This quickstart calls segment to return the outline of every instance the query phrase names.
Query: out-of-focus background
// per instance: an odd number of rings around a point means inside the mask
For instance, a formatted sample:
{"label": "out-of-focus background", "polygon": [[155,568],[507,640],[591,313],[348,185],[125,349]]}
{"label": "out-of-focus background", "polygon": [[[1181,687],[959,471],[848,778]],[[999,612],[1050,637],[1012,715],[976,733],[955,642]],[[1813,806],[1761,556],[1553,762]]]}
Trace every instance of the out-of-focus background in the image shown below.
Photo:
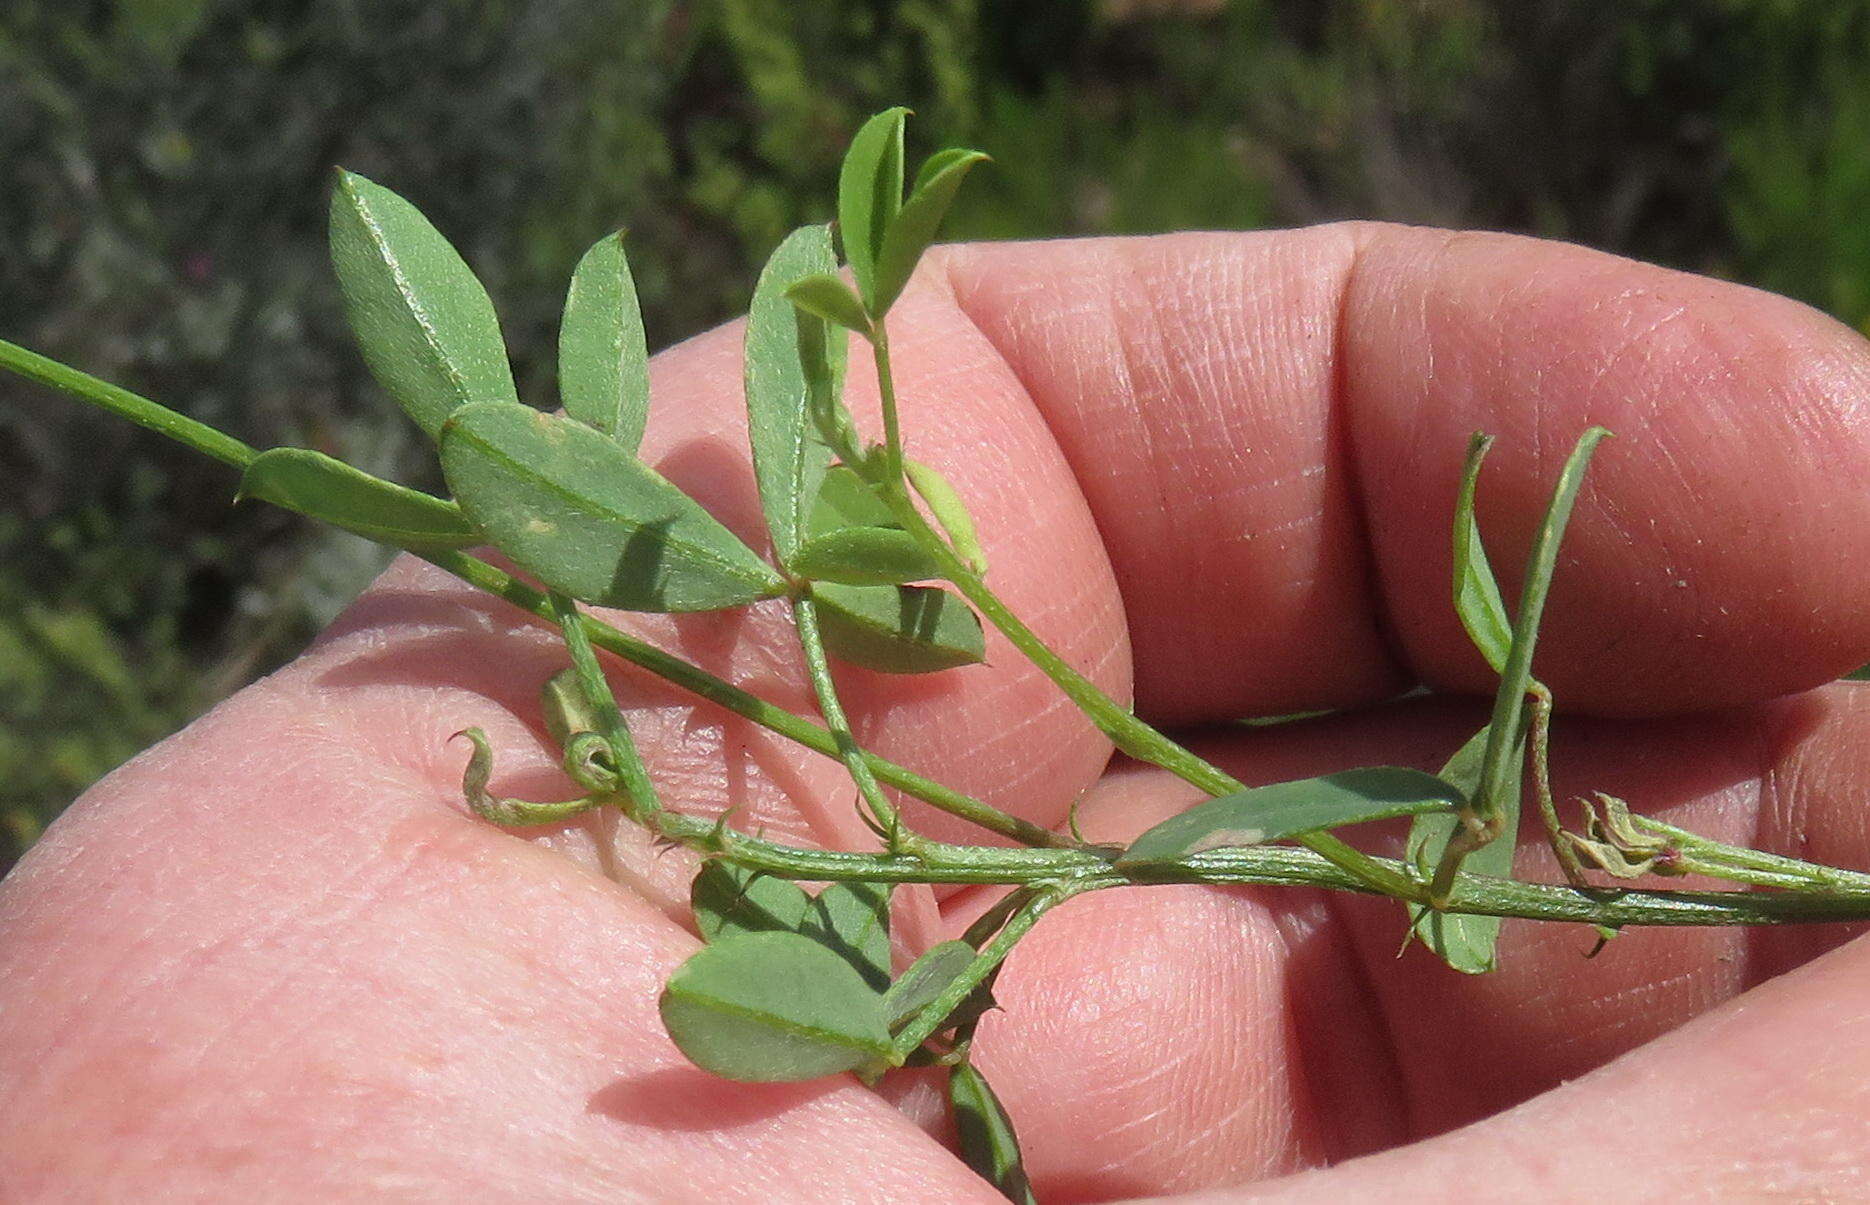
{"label": "out-of-focus background", "polygon": [[[1870,316],[1870,3],[1847,0],[110,0],[11,0],[0,9],[0,333],[264,444],[311,445],[420,487],[440,484],[429,450],[370,381],[345,331],[324,248],[328,171],[340,162],[404,193],[462,248],[497,300],[524,395],[550,402],[556,315],[575,256],[606,230],[626,225],[653,347],[678,340],[743,310],[758,263],[792,225],[827,218],[840,148],[865,115],[894,102],[913,106],[912,156],[956,142],[986,149],[997,162],[971,177],[946,234],[955,239],[1292,225],[1349,216],[1528,231],[1757,284],[1809,301],[1858,326]],[[257,507],[232,509],[226,469],[45,391],[0,379],[0,871],[83,786],[238,686],[289,658],[387,559],[375,546]]]}

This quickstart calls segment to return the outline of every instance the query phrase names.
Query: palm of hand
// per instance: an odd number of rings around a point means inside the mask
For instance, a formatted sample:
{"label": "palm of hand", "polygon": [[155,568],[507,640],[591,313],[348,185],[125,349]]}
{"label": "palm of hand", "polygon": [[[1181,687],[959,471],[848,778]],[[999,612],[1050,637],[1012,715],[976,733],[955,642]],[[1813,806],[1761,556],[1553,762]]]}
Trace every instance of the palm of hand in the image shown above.
{"label": "palm of hand", "polygon": [[[893,320],[910,441],[972,500],[1002,594],[1070,659],[1153,718],[1194,728],[1240,715],[1379,701],[1410,682],[1486,690],[1446,603],[1446,512],[1467,431],[1497,432],[1481,516],[1504,569],[1536,520],[1545,478],[1588,420],[1624,436],[1594,471],[1554,591],[1541,668],[1563,706],[1624,718],[1561,721],[1555,756],[1561,794],[1601,787],[1686,827],[1852,866],[1870,860],[1866,690],[1842,685],[1778,700],[1866,659],[1863,551],[1870,533],[1870,357],[1853,334],[1780,299],[1528,240],[1339,226],[1286,234],[955,250],[930,265]],[[24,1193],[341,1196],[714,1199],[993,1199],[912,1117],[933,1114],[925,1084],[890,1085],[901,1111],[850,1082],[746,1087],[689,1068],[662,1035],[654,998],[693,940],[680,926],[689,861],[601,820],[520,840],[462,812],[455,730],[479,723],[502,751],[498,791],[546,798],[562,787],[540,741],[533,690],[560,662],[549,632],[408,563],[388,574],[308,655],[94,790],[0,890],[1,1181]],[[1839,930],[1631,932],[1590,963],[1579,930],[1509,925],[1498,975],[1464,980],[1419,953],[1392,958],[1403,927],[1394,904],[1317,893],[1173,888],[1102,892],[1059,909],[1014,955],[979,1053],[1019,1125],[1042,1197],[1070,1200],[1236,1185],[1380,1150],[1390,1153],[1276,1187],[1337,1197],[1366,1184],[1457,1191],[1483,1170],[1499,1193],[1632,1185],[1849,1192],[1870,1119],[1852,1025],[1862,948],[1852,945],[1672,1034],[1684,1021],[1844,940]],[[1157,771],[1103,764],[1107,745],[1006,647],[989,644],[990,667],[908,682],[852,672],[844,682],[866,744],[1024,816],[1057,825],[1076,799],[1087,835],[1120,840],[1193,798]],[[864,839],[839,769],[629,672],[618,686],[670,801],[829,846]],[[729,328],[660,357],[650,455],[743,533],[757,527],[740,451],[737,336]],[[1434,766],[1481,722],[1477,704],[1419,699],[1289,729],[1216,728],[1197,747],[1249,782],[1382,760]],[[773,615],[634,622],[705,666],[797,710],[810,698]],[[898,933],[918,947],[964,928],[989,895],[903,891]],[[1458,1135],[1410,1144],[1530,1098],[1526,1105]],[[1527,847],[1519,872],[1551,879],[1549,856]],[[925,829],[961,837],[944,816],[915,812]]]}

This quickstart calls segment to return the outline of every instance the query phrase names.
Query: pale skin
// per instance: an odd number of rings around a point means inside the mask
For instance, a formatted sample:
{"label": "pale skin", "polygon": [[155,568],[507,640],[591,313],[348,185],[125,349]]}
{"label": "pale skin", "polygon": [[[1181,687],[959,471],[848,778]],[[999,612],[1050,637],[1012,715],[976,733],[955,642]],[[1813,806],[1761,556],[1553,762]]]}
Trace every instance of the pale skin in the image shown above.
{"label": "pale skin", "polygon": [[[1588,422],[1610,426],[1564,547],[1538,667],[1560,700],[1553,754],[1560,798],[1597,788],[1704,834],[1853,867],[1870,866],[1870,685],[1822,685],[1870,657],[1870,344],[1814,311],[1771,295],[1531,239],[1359,225],[1288,232],[950,249],[931,261],[890,319],[907,444],[970,499],[1000,592],[1054,647],[1149,719],[1189,732],[1242,715],[1377,703],[1416,681],[1479,695],[1492,686],[1448,605],[1448,520],[1469,431],[1499,436],[1481,487],[1481,525],[1509,591],[1553,473]],[[605,819],[513,835],[462,809],[460,728],[484,726],[497,749],[495,790],[542,799],[571,793],[545,750],[534,691],[563,658],[545,628],[411,561],[392,569],[309,653],[93,789],[0,887],[0,1196],[10,1199],[996,1200],[941,1143],[927,1084],[741,1086],[686,1066],[656,1020],[659,982],[694,947],[681,900],[693,862]],[[1212,1192],[1202,1199],[1630,1195],[1851,1197],[1870,1192],[1870,948],[1844,927],[1630,932],[1590,962],[1588,930],[1509,922],[1498,975],[1466,979],[1416,949],[1398,960],[1398,906],[1308,891],[1175,887],[1103,892],[1064,905],[1014,954],[978,1054],[1020,1127],[1041,1197],[1061,1201]],[[1127,837],[1194,798],[1166,774],[1106,761],[1107,743],[997,639],[988,665],[921,680],[842,674],[861,740],[1039,823],[1062,825],[1075,798],[1090,837]],[[822,845],[864,842],[841,768],[615,664],[613,677],[671,805]],[[740,416],[737,326],[660,355],[648,454],[746,537],[759,533]],[[1292,729],[1212,728],[1189,739],[1248,782],[1388,761],[1434,768],[1483,720],[1483,701],[1398,703]],[[809,697],[780,605],[746,615],[626,621],[735,682],[802,711]],[[902,955],[965,927],[989,893],[902,891]],[[853,369],[853,409],[874,429],[874,380]],[[1520,874],[1559,877],[1528,832]],[[912,821],[950,838],[966,830],[914,807]]]}

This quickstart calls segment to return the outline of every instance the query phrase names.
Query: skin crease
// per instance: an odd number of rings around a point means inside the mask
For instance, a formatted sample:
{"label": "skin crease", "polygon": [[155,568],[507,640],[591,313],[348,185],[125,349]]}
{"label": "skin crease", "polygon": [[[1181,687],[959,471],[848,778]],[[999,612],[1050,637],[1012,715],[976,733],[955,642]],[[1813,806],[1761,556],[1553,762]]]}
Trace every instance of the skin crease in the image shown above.
{"label": "skin crease", "polygon": [[[1487,675],[1449,612],[1447,523],[1468,432],[1501,436],[1482,482],[1481,524],[1508,593],[1553,474],[1587,422],[1611,426],[1566,539],[1537,669],[1561,700],[1554,765],[1561,793],[1603,789],[1697,831],[1847,865],[1870,864],[1870,689],[1822,683],[1870,659],[1870,349],[1851,331],[1781,298],[1562,246],[1511,237],[1357,225],[1286,232],[958,248],[933,255],[891,319],[910,451],[949,474],[977,516],[997,587],[1040,633],[1149,718],[1187,728],[1300,707],[1371,705],[1351,715],[1288,728],[1196,732],[1196,746],[1250,782],[1381,761],[1435,767],[1482,720],[1481,701],[1380,702],[1413,681],[1484,693]],[[503,833],[462,812],[458,728],[482,724],[497,748],[495,791],[543,798],[568,789],[544,750],[534,690],[561,661],[549,632],[406,561],[393,568],[306,656],[110,777],[60,820],[0,889],[0,1199],[997,1200],[908,1116],[850,1081],[749,1088],[690,1070],[662,1034],[653,1006],[660,979],[695,945],[681,914],[688,860],[597,817],[554,831]],[[1870,1131],[1869,948],[1845,928],[1627,933],[1591,962],[1581,929],[1508,924],[1498,975],[1461,978],[1418,950],[1395,957],[1403,926],[1395,904],[1312,892],[1178,887],[1103,892],[1060,907],[1013,955],[978,1055],[1019,1125],[1043,1199],[1436,1196],[1860,1197]],[[861,740],[1046,824],[1077,801],[1090,836],[1121,840],[1194,799],[1161,772],[1124,763],[1000,641],[986,666],[914,682],[841,671]],[[828,845],[861,840],[839,769],[618,666],[613,678],[671,804]],[[649,457],[747,537],[758,538],[738,407],[738,332],[726,327],[658,356]],[[788,707],[808,706],[779,607],[729,617],[631,618],[631,626]],[[900,957],[966,925],[991,892],[902,892]],[[874,382],[853,368],[853,407],[874,430]],[[1519,871],[1551,879],[1550,853],[1525,843]],[[927,1088],[904,1082],[890,1096],[926,1113]],[[1360,838],[1393,850],[1395,827]]]}

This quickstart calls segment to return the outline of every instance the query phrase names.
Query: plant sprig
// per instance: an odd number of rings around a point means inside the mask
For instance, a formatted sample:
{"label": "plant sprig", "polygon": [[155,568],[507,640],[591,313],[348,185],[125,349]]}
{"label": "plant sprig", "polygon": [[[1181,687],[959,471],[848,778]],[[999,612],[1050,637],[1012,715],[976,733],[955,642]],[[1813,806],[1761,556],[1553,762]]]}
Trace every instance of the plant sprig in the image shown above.
{"label": "plant sprig", "polygon": [[[491,300],[454,248],[414,207],[382,186],[341,171],[332,197],[332,261],[367,365],[388,393],[434,441],[452,499],[422,494],[307,449],[256,450],[227,434],[25,349],[0,341],[0,366],[167,435],[242,472],[238,492],[409,551],[557,628],[570,664],[542,687],[549,728],[581,797],[540,803],[489,794],[494,750],[476,729],[462,787],[470,809],[495,824],[542,825],[602,807],[702,856],[690,899],[704,946],[668,979],[660,1012],[674,1041],[699,1066],[734,1079],[791,1081],[851,1071],[868,1080],[911,1063],[943,1066],[965,1158],[1012,1200],[1032,1201],[1011,1119],[968,1055],[1003,960],[1051,908],[1088,891],[1168,883],[1295,885],[1389,896],[1410,908],[1410,930],[1457,971],[1493,970],[1500,917],[1599,925],[1755,925],[1870,918],[1870,875],[1730,846],[1634,814],[1605,796],[1578,833],[1562,829],[1546,771],[1552,692],[1530,672],[1560,542],[1601,429],[1587,430],[1560,474],[1510,618],[1480,540],[1475,493],[1489,437],[1476,435],[1455,501],[1453,606],[1500,683],[1490,719],[1433,775],[1398,767],[1354,767],[1302,781],[1248,787],[1135,716],[1045,644],[988,585],[987,555],[962,497],[940,473],[906,454],[887,323],[978,151],[944,150],[927,159],[905,195],[905,110],[890,109],[858,130],[840,175],[837,210],[847,284],[829,226],[804,226],[779,244],[756,286],[746,332],[745,387],[754,475],[771,545],[764,558],[639,456],[650,403],[648,356],[623,235],[606,235],[581,258],[569,286],[559,341],[560,416],[524,404],[515,389]],[[983,618],[1038,667],[1122,751],[1199,786],[1210,798],[1116,849],[1051,832],[877,756],[858,743],[839,696],[833,661],[889,673],[961,673],[984,657]],[[843,764],[878,843],[872,850],[817,850],[779,843],[661,801],[599,656],[606,651]],[[818,715],[781,708],[587,614],[586,605],[642,611],[714,611],[778,597],[791,608]],[[1010,892],[958,941],[942,942],[896,974],[889,941],[892,888],[899,883],[1004,884]],[[1514,879],[1512,856],[1527,769],[1567,884]],[[882,439],[867,443],[841,397],[851,333],[869,343],[881,397]],[[910,831],[889,787],[1017,844],[954,845]],[[1622,878],[1694,872],[1760,890],[1684,892],[1592,886],[1586,870]],[[1401,861],[1370,856],[1338,834],[1399,815],[1414,818]],[[543,589],[464,551],[490,543]]]}

